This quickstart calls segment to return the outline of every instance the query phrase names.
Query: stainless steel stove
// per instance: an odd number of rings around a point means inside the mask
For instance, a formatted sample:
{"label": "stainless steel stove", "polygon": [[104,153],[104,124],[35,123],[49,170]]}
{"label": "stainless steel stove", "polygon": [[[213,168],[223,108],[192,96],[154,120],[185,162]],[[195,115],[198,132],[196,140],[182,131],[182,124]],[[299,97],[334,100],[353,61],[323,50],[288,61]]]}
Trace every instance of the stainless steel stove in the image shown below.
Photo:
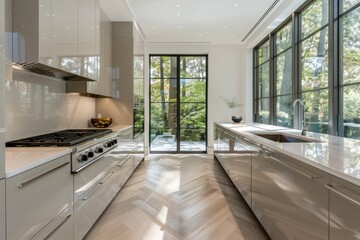
{"label": "stainless steel stove", "polygon": [[6,147],[72,147],[72,163],[71,170],[73,173],[77,173],[86,167],[117,146],[118,140],[118,134],[109,129],[70,129],[47,134],[6,142]]}

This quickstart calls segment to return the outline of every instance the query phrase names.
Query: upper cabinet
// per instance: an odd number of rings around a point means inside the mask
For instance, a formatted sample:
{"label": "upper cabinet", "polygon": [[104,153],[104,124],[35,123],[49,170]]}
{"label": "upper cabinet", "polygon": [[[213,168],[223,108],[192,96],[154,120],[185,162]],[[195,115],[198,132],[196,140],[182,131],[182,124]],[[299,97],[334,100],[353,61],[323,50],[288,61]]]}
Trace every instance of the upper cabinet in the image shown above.
{"label": "upper cabinet", "polygon": [[98,0],[12,0],[13,42],[13,61],[17,63],[41,63],[83,77],[94,80],[99,80],[100,74],[100,12]]}

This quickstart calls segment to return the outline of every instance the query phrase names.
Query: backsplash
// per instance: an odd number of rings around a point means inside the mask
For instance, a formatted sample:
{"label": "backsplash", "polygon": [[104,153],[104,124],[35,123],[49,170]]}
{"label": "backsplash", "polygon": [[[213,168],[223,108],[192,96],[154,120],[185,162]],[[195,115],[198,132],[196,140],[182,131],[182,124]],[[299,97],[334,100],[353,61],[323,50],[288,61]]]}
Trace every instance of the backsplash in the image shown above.
{"label": "backsplash", "polygon": [[95,99],[72,94],[65,94],[65,81],[18,70],[13,70],[13,80],[5,82],[5,90],[6,102],[5,113],[6,129],[5,140],[9,141],[69,128],[81,128],[88,127],[88,119],[95,116]]}

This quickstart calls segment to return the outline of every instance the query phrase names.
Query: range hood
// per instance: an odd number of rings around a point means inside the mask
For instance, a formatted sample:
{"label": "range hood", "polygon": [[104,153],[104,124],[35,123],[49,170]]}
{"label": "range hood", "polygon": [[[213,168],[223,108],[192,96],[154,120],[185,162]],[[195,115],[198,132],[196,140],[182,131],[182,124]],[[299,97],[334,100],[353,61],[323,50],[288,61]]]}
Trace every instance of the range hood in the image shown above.
{"label": "range hood", "polygon": [[[65,37],[70,35],[62,25],[64,17],[60,15],[66,15],[65,5],[60,1],[56,1],[57,7],[47,1],[35,0],[12,0],[5,3],[11,4],[12,12],[11,21],[12,31],[12,56],[13,68],[24,70],[43,75],[62,79],[68,81],[75,81],[92,82],[96,80],[70,72],[61,67],[61,56],[72,57],[77,57],[77,48],[78,42],[69,42]],[[56,10],[58,12],[52,12]],[[57,20],[55,21],[55,15]]]}
{"label": "range hood", "polygon": [[34,73],[47,76],[50,77],[58,78],[62,79],[66,81],[77,81],[94,82],[95,80],[78,75],[53,67],[41,63],[31,62],[28,62],[24,63],[13,63],[13,68],[20,70],[25,70]]}

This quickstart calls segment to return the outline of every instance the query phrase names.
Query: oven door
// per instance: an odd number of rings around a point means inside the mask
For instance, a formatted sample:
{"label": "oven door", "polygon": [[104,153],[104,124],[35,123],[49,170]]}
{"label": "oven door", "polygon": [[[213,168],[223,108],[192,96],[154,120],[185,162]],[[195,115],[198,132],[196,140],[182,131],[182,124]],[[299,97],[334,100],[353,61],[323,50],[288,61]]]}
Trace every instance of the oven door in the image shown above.
{"label": "oven door", "polygon": [[124,179],[133,169],[133,158],[129,158],[119,154],[112,154],[111,152],[106,154],[95,162],[80,171],[74,175],[74,239],[82,239],[118,192],[124,183]]}

